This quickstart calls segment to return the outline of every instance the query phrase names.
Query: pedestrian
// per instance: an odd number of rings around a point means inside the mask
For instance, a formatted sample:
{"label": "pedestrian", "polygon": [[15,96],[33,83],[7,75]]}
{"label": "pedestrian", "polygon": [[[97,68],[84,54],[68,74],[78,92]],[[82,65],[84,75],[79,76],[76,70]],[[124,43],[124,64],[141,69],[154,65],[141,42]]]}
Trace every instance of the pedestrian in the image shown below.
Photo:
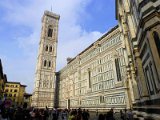
{"label": "pedestrian", "polygon": [[106,119],[109,120],[115,120],[114,117],[114,112],[112,107],[108,113],[107,111]]}
{"label": "pedestrian", "polygon": [[99,114],[98,120],[105,120],[105,116],[103,114]]}
{"label": "pedestrian", "polygon": [[23,112],[22,108],[18,107],[16,112],[15,115],[15,120],[24,120],[25,118],[24,112]]}
{"label": "pedestrian", "polygon": [[58,120],[59,114],[59,112],[57,108],[54,108],[52,111],[52,120]]}
{"label": "pedestrian", "polygon": [[120,110],[120,116],[122,120],[124,120],[124,114],[122,110]]}
{"label": "pedestrian", "polygon": [[43,111],[44,116],[44,120],[47,120],[49,116],[49,112],[47,108],[46,110]]}
{"label": "pedestrian", "polygon": [[13,107],[10,107],[8,113],[9,120],[13,120],[14,115],[15,111]]}
{"label": "pedestrian", "polygon": [[87,112],[84,108],[83,110],[82,115],[83,120],[89,120],[90,114],[89,116],[89,111],[87,109]]}
{"label": "pedestrian", "polygon": [[127,109],[125,107],[124,111],[123,115],[124,113],[124,120],[127,120]]}
{"label": "pedestrian", "polygon": [[76,120],[76,112],[73,110],[71,110],[69,114],[68,120]]}
{"label": "pedestrian", "polygon": [[34,109],[30,112],[31,120],[36,120],[36,110]]}
{"label": "pedestrian", "polygon": [[89,110],[86,111],[87,116],[87,120],[89,120],[90,117]]}
{"label": "pedestrian", "polygon": [[2,102],[1,109],[1,119],[3,120],[7,120],[8,118],[8,108],[5,108],[5,106]]}
{"label": "pedestrian", "polygon": [[127,119],[129,120],[133,120],[133,114],[131,109],[127,111]]}
{"label": "pedestrian", "polygon": [[65,110],[63,110],[61,114],[62,120],[67,120],[67,111]]}
{"label": "pedestrian", "polygon": [[77,112],[76,119],[77,120],[81,120],[82,118],[82,111],[80,107]]}
{"label": "pedestrian", "polygon": [[53,109],[52,112],[52,120],[56,120],[57,116],[56,118],[56,109]]}

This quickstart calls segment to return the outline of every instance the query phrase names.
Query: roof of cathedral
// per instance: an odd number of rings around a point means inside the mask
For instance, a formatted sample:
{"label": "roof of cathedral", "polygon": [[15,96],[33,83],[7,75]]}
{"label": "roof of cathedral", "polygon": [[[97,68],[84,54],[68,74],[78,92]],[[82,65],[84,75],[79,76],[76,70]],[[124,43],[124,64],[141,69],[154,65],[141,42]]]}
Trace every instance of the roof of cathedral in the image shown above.
{"label": "roof of cathedral", "polygon": [[86,51],[93,46],[94,46],[95,43],[102,40],[102,39],[108,35],[119,27],[117,24],[116,26],[112,28],[106,33],[93,43],[81,52],[71,60],[68,62],[68,64],[73,61],[76,57],[82,54]]}

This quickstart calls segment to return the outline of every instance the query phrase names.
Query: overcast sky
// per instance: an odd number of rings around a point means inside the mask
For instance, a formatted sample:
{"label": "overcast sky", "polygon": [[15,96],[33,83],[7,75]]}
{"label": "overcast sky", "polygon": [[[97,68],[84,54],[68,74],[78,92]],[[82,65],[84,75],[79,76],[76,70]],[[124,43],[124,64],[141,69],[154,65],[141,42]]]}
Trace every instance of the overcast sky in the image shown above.
{"label": "overcast sky", "polygon": [[39,40],[40,42],[41,19],[45,10],[51,10],[51,5],[53,12],[60,15],[59,27],[58,42],[57,65],[57,71],[64,67],[66,64],[66,57],[74,57],[83,50],[109,30],[117,24],[117,22],[115,19],[115,0],[0,0],[0,59],[2,59],[3,69],[7,76],[9,81],[16,81],[21,83],[27,85],[26,92],[32,93],[33,89],[35,68],[37,60],[38,50]]}

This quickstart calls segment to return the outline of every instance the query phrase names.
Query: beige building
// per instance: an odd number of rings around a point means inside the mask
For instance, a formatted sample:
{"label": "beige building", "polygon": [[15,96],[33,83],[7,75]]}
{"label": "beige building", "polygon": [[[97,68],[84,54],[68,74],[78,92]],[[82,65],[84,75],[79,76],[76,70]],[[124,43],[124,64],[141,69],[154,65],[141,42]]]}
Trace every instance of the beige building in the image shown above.
{"label": "beige building", "polygon": [[32,94],[26,93],[24,95],[24,106],[27,107],[31,107],[32,98]]}
{"label": "beige building", "polygon": [[160,0],[116,0],[116,18],[118,19],[120,28],[120,32],[123,34],[126,45],[126,48],[128,56],[129,62],[127,66],[128,71],[127,72],[130,77],[133,80],[132,83],[134,94],[133,108],[137,115],[136,117],[143,119],[143,118],[148,119],[156,119],[156,120],[160,119],[160,63]]}
{"label": "beige building", "polygon": [[56,63],[57,45],[58,28],[58,24],[60,16],[48,11],[45,11],[42,20],[42,25],[41,36],[39,46],[39,51],[37,59],[37,64],[36,68],[34,90],[32,100],[32,106],[40,108],[45,108],[46,106],[50,108],[53,108],[54,104],[54,95],[55,77]]}
{"label": "beige building", "polygon": [[22,85],[18,82],[6,82],[5,85],[4,92],[5,90],[4,95],[6,99],[11,99],[12,100],[12,104],[15,105],[23,106],[24,102],[24,97],[25,89],[26,85]]}
{"label": "beige building", "polygon": [[131,106],[133,93],[130,91],[130,87],[131,83],[128,81],[126,65],[128,63],[125,58],[127,55],[125,48],[123,37],[120,31],[118,26],[116,26],[83,51],[74,58],[72,59],[68,59],[68,64],[61,70],[56,74],[58,74],[57,78],[59,82],[57,86],[60,88],[56,91],[59,91],[58,100],[59,106],[57,107],[64,108],[76,108],[80,107],[94,110],[96,109],[103,110],[112,108],[119,109],[130,108]]}

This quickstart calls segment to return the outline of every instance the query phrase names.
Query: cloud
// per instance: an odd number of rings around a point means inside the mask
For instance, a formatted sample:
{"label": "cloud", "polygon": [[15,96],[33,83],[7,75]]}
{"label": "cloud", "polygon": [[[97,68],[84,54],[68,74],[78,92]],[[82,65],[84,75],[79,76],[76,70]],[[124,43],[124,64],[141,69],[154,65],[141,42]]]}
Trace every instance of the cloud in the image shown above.
{"label": "cloud", "polygon": [[[52,8],[53,11],[61,16],[59,23],[59,29],[58,50],[57,57],[58,55],[57,62],[57,70],[61,69],[62,67],[66,65],[66,58],[69,57],[74,57],[92,43],[102,35],[103,34],[98,31],[90,31],[90,32],[82,28],[81,24],[80,23],[85,21],[85,16],[89,16],[89,14],[86,10],[86,6],[92,1],[90,0],[53,0],[46,0],[48,1],[40,0],[33,0],[21,1],[17,0],[11,1],[7,0],[2,2],[0,2],[0,7],[1,7],[7,11],[4,15],[3,20],[7,22],[11,25],[14,26],[18,26],[29,27],[29,35],[23,35],[25,34],[17,35],[16,35],[14,39],[18,46],[21,51],[22,49],[23,58],[17,59],[17,62],[16,62],[18,66],[23,66],[23,68],[21,67],[17,67],[20,69],[26,69],[21,72],[20,72],[22,77],[17,77],[17,81],[24,81],[22,82],[28,84],[33,84],[34,78],[33,71],[35,70],[36,58],[35,56],[38,56],[38,45],[40,38],[41,22],[41,18],[43,14],[44,10]],[[30,87],[29,87],[26,89],[30,92],[34,89]],[[13,69],[14,67],[16,65],[13,65]]]}
{"label": "cloud", "polygon": [[84,34],[78,37],[74,39],[76,39],[75,41],[73,38],[68,41],[65,42],[61,41],[59,42],[62,42],[58,44],[60,44],[58,47],[58,52],[57,56],[58,58],[57,60],[59,61],[56,61],[60,64],[58,64],[59,66],[57,67],[59,71],[60,67],[61,68],[67,63],[66,60],[67,57],[71,57],[74,58],[75,56],[86,48],[97,39],[101,36],[103,35],[99,32],[95,32],[97,31],[93,32],[87,33],[82,33]]}

